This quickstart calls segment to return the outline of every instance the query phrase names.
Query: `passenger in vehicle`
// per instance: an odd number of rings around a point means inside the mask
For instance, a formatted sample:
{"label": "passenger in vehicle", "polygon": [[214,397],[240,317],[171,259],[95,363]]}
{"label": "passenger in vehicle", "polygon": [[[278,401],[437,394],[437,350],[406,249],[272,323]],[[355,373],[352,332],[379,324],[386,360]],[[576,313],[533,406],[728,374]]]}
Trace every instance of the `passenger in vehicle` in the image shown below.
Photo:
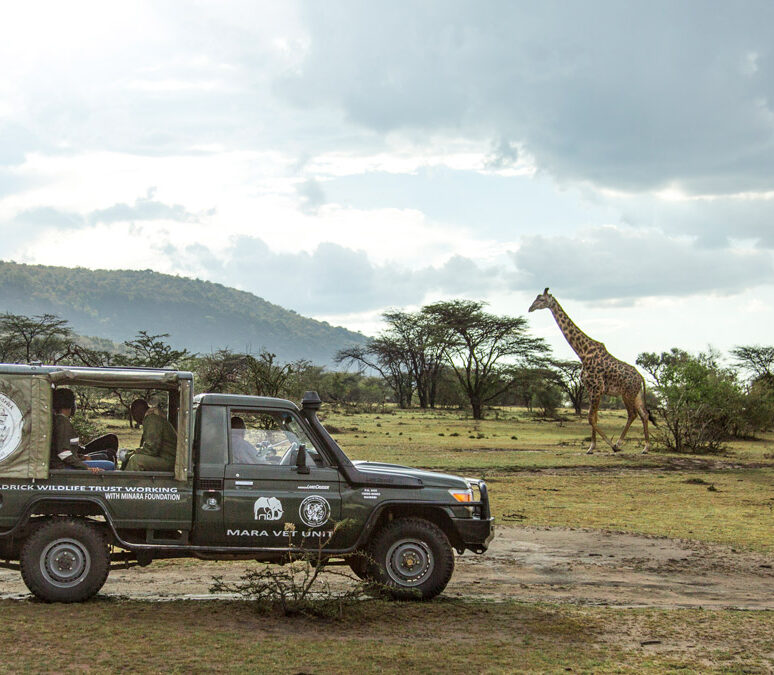
{"label": "passenger in vehicle", "polygon": [[95,473],[115,469],[115,459],[118,447],[118,438],[113,434],[108,434],[93,440],[84,447],[80,445],[80,440],[70,420],[77,407],[74,391],[67,388],[56,388],[53,393],[53,421],[50,469],[85,469]]}
{"label": "passenger in vehicle", "polygon": [[232,416],[230,421],[231,429],[231,438],[232,462],[236,464],[256,464],[263,463],[257,450],[254,446],[245,439],[246,426],[244,420],[238,416]]}
{"label": "passenger in vehicle", "polygon": [[129,471],[174,471],[177,445],[177,433],[171,424],[162,414],[160,408],[156,405],[151,406],[145,399],[137,399],[130,405],[130,411],[134,420],[143,427],[143,431],[140,447],[129,454],[122,468]]}

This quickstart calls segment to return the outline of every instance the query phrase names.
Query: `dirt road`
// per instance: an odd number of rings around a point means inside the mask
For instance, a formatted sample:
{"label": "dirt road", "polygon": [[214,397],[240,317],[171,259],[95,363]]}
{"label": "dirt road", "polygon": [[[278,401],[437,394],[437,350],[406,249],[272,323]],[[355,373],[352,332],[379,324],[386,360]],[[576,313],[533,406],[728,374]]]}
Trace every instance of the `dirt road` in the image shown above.
{"label": "dirt road", "polygon": [[[455,572],[445,596],[670,608],[682,607],[774,609],[774,556],[736,551],[730,547],[624,534],[549,528],[500,527],[487,555],[477,556],[468,553],[458,558]],[[112,571],[101,594],[144,599],[160,599],[210,597],[208,591],[213,575],[221,575],[227,580],[236,580],[250,562],[209,562],[184,560],[157,562],[148,567]],[[0,569],[0,597],[21,597],[27,594],[18,572]]]}
{"label": "dirt road", "polygon": [[449,595],[645,607],[729,607],[749,609],[774,609],[774,556],[736,551],[726,546],[624,534],[554,528],[553,529],[501,528],[487,554],[473,558],[467,554],[458,559],[459,564],[447,591]]}

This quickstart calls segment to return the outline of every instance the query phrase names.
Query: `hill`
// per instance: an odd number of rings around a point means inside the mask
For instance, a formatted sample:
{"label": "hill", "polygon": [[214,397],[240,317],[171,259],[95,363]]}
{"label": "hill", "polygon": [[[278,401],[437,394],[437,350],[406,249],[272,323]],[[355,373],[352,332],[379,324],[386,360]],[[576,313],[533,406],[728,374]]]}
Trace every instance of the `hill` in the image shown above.
{"label": "hill", "polygon": [[97,336],[119,342],[133,337],[140,330],[170,334],[169,343],[203,354],[225,346],[237,351],[267,349],[275,353],[283,360],[306,359],[321,365],[329,365],[336,351],[342,347],[367,340],[362,334],[308,318],[269,302],[253,294],[210,282],[163,274],[148,270],[95,270],[0,262],[0,311],[29,315],[52,313],[69,320],[77,333]]}

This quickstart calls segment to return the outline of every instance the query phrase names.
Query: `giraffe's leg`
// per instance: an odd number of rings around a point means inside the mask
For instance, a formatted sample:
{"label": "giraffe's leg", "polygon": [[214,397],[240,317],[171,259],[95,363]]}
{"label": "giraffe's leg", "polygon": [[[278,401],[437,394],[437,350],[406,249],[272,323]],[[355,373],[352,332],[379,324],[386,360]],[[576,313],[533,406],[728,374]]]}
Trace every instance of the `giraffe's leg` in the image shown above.
{"label": "giraffe's leg", "polygon": [[649,432],[648,428],[649,414],[645,406],[644,397],[639,393],[636,400],[636,410],[642,421],[645,443],[642,454],[646,454],[650,451]]}
{"label": "giraffe's leg", "polygon": [[589,395],[589,407],[588,420],[591,427],[591,443],[586,453],[587,454],[593,454],[596,447],[596,429],[595,420],[597,407],[601,398],[598,394],[594,393],[590,387],[586,384]]}
{"label": "giraffe's leg", "polygon": [[613,446],[613,450],[616,452],[621,451],[627,433],[632,423],[637,416],[637,413],[634,400],[624,395],[623,400],[627,410],[628,418],[624,428],[617,442]]}
{"label": "giraffe's leg", "polygon": [[598,415],[598,408],[601,401],[602,393],[602,389],[600,388],[589,392],[590,407],[589,414],[589,422],[592,428],[592,438],[591,445],[586,454],[592,454],[596,446],[596,434],[598,433],[607,444],[613,449],[613,445],[609,438],[600,430],[597,423]]}

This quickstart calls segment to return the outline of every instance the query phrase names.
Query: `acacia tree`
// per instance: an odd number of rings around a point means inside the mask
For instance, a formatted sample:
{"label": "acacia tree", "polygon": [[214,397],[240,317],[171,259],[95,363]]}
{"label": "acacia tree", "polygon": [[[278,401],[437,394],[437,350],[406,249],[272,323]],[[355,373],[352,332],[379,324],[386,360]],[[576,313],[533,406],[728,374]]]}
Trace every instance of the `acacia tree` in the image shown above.
{"label": "acacia tree", "polygon": [[399,341],[387,335],[382,335],[370,340],[366,345],[355,345],[339,350],[334,358],[337,363],[349,363],[358,364],[361,369],[369,368],[379,373],[394,394],[395,400],[400,408],[406,408],[410,406],[414,389],[414,380],[410,363],[407,361],[405,351]]}
{"label": "acacia tree", "polygon": [[582,380],[582,363],[578,361],[563,361],[553,360],[549,363],[554,375],[554,380],[570,401],[576,415],[582,415],[582,406],[585,393],[585,389]]}
{"label": "acacia tree", "polygon": [[[180,368],[186,360],[190,359],[194,356],[186,349],[176,350],[166,342],[167,333],[151,335],[146,330],[140,330],[134,339],[123,342],[127,352],[117,355],[114,359],[115,365],[124,366],[152,368]],[[114,393],[125,410],[131,427],[135,426],[130,410],[131,403],[137,391],[115,389]]]}
{"label": "acacia tree", "polygon": [[288,382],[296,369],[300,370],[309,363],[301,360],[295,364],[288,363],[282,364],[276,361],[276,354],[263,350],[257,357],[250,355],[245,355],[245,369],[244,378],[252,393],[263,396],[276,397],[285,392]]}
{"label": "acacia tree", "polygon": [[74,344],[74,336],[68,321],[50,313],[31,317],[5,313],[0,316],[0,349],[4,361],[12,361],[28,363],[35,361],[54,364],[60,363],[72,355]]}
{"label": "acacia tree", "polygon": [[235,353],[229,349],[223,348],[212,353],[198,358],[195,366],[197,375],[198,389],[202,391],[217,393],[226,393],[234,390],[246,370],[246,355]]}
{"label": "acacia tree", "polygon": [[185,361],[193,356],[187,349],[177,350],[167,343],[168,333],[151,335],[146,330],[142,330],[137,333],[135,339],[124,341],[127,352],[116,359],[118,363],[137,367],[156,368],[180,368]]}
{"label": "acacia tree", "polygon": [[[515,376],[509,375],[514,365],[537,365],[550,350],[543,339],[529,336],[527,332],[527,320],[523,317],[496,316],[483,311],[484,303],[465,300],[437,302],[421,309],[429,321],[445,330],[448,339],[444,347],[444,356],[453,369],[470,403],[474,419],[483,419],[484,406],[509,388]],[[510,364],[504,364],[502,359],[510,359]]]}
{"label": "acacia tree", "polygon": [[395,310],[386,312],[382,316],[389,326],[387,333],[394,346],[403,350],[403,361],[411,373],[420,408],[434,407],[439,380],[444,363],[444,351],[448,338],[448,331],[430,321],[428,316],[421,312],[411,313]]}
{"label": "acacia tree", "polygon": [[750,391],[764,397],[774,397],[774,346],[746,345],[748,346],[738,346],[731,350],[731,355],[735,357],[735,365],[748,373],[750,378],[749,385]]}
{"label": "acacia tree", "polygon": [[770,346],[748,345],[749,346],[738,346],[731,350],[730,354],[736,358],[735,365],[747,371],[756,379],[774,379],[774,346]]}

